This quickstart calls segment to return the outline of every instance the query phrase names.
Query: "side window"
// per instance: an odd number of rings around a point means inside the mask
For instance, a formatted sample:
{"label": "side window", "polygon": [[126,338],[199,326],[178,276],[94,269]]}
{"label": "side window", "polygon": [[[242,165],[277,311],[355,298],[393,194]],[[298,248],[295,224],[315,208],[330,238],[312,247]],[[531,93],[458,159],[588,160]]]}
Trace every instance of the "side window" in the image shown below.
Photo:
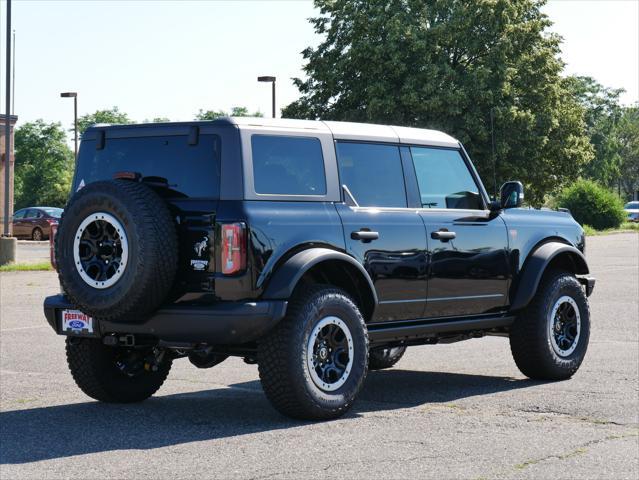
{"label": "side window", "polygon": [[26,215],[25,216],[26,219],[30,219],[37,218],[37,210],[30,209],[32,210],[28,210]]}
{"label": "side window", "polygon": [[337,157],[341,184],[345,184],[351,192],[360,206],[387,207],[407,207],[405,186],[400,154],[398,146],[347,142],[337,142]]}
{"label": "side window", "polygon": [[15,221],[16,220],[19,220],[24,218],[26,211],[27,210],[19,210],[19,211],[15,213],[13,217]]}
{"label": "side window", "polygon": [[321,144],[319,138],[307,137],[263,135],[252,135],[251,139],[254,183],[256,194],[308,195],[326,195],[326,184],[324,164]]}
{"label": "side window", "polygon": [[458,151],[454,150],[420,147],[410,147],[413,160],[423,208],[471,209],[480,210],[484,208],[479,190],[466,164]]}

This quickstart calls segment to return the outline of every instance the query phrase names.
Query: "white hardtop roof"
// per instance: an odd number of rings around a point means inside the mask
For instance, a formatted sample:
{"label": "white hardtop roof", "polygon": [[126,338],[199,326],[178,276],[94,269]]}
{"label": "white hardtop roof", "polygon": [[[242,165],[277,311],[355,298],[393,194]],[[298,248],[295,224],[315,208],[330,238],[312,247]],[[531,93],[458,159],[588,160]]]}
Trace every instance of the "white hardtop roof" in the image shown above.
{"label": "white hardtop roof", "polygon": [[353,140],[387,142],[397,142],[407,144],[427,145],[458,148],[460,144],[456,139],[442,132],[434,130],[373,124],[345,122],[265,118],[259,117],[230,117],[229,120],[240,127],[249,128],[254,127],[271,128],[279,130],[294,129],[331,133],[336,140]]}

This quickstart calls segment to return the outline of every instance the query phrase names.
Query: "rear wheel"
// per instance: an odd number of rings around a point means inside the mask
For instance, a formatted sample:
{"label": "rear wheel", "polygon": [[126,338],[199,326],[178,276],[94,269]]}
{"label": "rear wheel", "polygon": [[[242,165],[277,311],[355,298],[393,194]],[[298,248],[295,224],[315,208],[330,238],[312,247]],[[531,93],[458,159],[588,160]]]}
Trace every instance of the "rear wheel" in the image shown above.
{"label": "rear wheel", "polygon": [[339,417],[349,409],[362,386],[367,373],[368,341],[367,331],[362,316],[357,307],[344,291],[328,286],[314,286],[299,293],[290,305],[285,319],[259,344],[258,357],[259,374],[266,395],[276,409],[284,414],[295,418],[321,420]]}
{"label": "rear wheel", "polygon": [[403,356],[406,350],[406,346],[399,346],[395,347],[384,347],[371,349],[369,353],[369,370],[377,370],[390,368],[396,364]]}
{"label": "rear wheel", "polygon": [[32,233],[32,240],[36,241],[40,241],[43,240],[43,233],[41,229],[39,228],[35,228]]}
{"label": "rear wheel", "polygon": [[144,349],[104,346],[100,339],[78,338],[68,337],[66,343],[67,362],[72,375],[76,383],[85,394],[99,401],[113,403],[125,403],[140,402],[153,395],[161,386],[167,377],[172,364],[172,359],[163,351],[157,351],[151,348]]}
{"label": "rear wheel", "polygon": [[510,345],[515,362],[522,373],[530,378],[546,380],[561,380],[569,378],[578,370],[585,356],[588,347],[590,328],[589,305],[582,287],[574,276],[568,272],[555,271],[545,274],[534,298],[528,306],[517,318],[510,333]]}

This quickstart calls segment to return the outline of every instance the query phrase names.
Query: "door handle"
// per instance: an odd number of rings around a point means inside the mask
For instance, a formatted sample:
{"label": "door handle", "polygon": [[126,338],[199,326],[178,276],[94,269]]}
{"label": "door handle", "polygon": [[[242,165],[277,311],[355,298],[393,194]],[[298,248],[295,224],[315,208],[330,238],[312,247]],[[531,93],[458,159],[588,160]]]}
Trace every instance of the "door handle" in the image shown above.
{"label": "door handle", "polygon": [[438,230],[440,231],[435,231],[431,233],[431,238],[433,239],[437,239],[443,242],[446,242],[452,239],[456,238],[456,233],[451,231],[443,230]]}
{"label": "door handle", "polygon": [[353,231],[351,234],[351,239],[356,240],[360,240],[365,242],[369,242],[375,240],[379,238],[379,233],[374,231],[364,230],[360,230],[358,231]]}

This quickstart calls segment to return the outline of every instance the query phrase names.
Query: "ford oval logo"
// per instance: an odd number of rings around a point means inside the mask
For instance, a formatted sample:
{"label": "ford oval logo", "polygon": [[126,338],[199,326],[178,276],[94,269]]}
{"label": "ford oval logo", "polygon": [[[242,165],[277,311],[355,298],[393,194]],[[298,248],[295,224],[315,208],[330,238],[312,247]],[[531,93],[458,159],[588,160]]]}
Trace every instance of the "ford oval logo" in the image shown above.
{"label": "ford oval logo", "polygon": [[69,324],[72,329],[80,329],[84,328],[85,325],[84,322],[77,320],[72,320],[74,321],[70,321]]}

